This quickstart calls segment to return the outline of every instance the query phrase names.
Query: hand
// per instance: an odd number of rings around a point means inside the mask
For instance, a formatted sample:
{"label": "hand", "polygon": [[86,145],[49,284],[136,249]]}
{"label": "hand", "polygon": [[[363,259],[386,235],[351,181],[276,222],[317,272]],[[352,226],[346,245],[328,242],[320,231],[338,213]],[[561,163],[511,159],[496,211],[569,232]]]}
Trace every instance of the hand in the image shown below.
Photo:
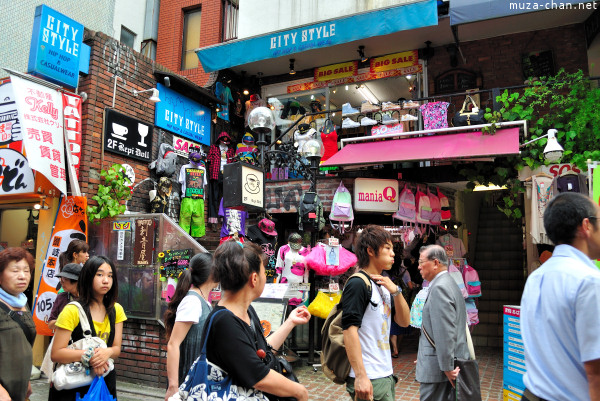
{"label": "hand", "polygon": [[108,359],[112,356],[112,348],[96,348],[94,352],[94,356],[90,360],[90,367],[95,369],[102,366],[107,363]]}
{"label": "hand", "polygon": [[365,374],[364,376],[356,377],[355,380],[355,398],[363,400],[373,400],[373,390],[372,383],[368,377]]}
{"label": "hand", "polygon": [[165,401],[168,401],[169,398],[175,394],[178,393],[178,387],[175,385],[169,385],[167,389],[165,397]]}
{"label": "hand", "polygon": [[33,393],[32,390],[31,382],[29,380],[28,384],[28,388],[26,393],[26,397],[24,398],[29,399],[32,393]]}
{"label": "hand", "polygon": [[93,369],[96,376],[102,376],[108,371],[109,367],[108,363],[105,363],[105,364],[98,367],[91,368]]}
{"label": "hand", "polygon": [[11,401],[11,398],[9,394],[5,388],[1,385],[0,386],[0,401]]}
{"label": "hand", "polygon": [[306,306],[303,305],[293,310],[290,314],[288,318],[295,325],[307,324],[311,317],[311,315]]}
{"label": "hand", "polygon": [[460,371],[460,369],[461,368],[457,367],[453,370],[449,371],[443,371],[450,382],[453,388],[455,387],[455,382],[458,375]]}
{"label": "hand", "polygon": [[371,277],[373,281],[378,284],[382,285],[391,293],[395,293],[400,287],[393,283],[391,279],[389,277],[381,275],[372,274]]}

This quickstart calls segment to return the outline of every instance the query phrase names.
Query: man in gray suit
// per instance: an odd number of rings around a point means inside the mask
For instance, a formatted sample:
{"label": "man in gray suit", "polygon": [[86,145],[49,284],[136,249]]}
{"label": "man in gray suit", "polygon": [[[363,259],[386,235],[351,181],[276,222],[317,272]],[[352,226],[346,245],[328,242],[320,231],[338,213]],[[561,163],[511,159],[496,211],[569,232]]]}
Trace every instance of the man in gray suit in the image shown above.
{"label": "man in gray suit", "polygon": [[[449,261],[444,249],[438,245],[425,246],[420,250],[419,269],[422,277],[430,282],[428,295],[423,310],[421,336],[419,342],[416,370],[416,379],[420,384],[420,401],[451,401],[455,400],[454,390],[455,380],[460,373],[458,368],[454,368],[454,358],[468,358],[469,354],[466,337],[466,309],[465,302],[460,290],[454,280],[447,271]],[[425,330],[435,345],[431,345],[423,331]]]}

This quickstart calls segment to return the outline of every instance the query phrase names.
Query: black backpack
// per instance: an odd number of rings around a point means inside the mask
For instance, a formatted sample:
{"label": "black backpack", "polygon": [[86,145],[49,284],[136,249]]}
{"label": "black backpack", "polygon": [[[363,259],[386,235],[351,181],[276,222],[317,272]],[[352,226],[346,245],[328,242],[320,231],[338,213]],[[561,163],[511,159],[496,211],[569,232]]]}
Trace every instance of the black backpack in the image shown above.
{"label": "black backpack", "polygon": [[306,223],[306,229],[313,227],[317,227],[317,231],[321,231],[325,225],[325,220],[323,214],[323,206],[321,201],[315,192],[307,192],[302,195],[298,208],[298,222],[300,230],[305,230],[304,226]]}

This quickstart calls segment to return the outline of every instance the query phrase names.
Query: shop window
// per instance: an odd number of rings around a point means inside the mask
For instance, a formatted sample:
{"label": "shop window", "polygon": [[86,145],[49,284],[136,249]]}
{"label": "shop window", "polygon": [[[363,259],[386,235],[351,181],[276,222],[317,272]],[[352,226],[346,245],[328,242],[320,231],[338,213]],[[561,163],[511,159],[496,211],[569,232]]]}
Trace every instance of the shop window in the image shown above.
{"label": "shop window", "polygon": [[121,27],[120,42],[125,45],[133,49],[135,41],[136,35],[135,33],[124,26],[122,25]]}
{"label": "shop window", "polygon": [[194,50],[199,47],[200,39],[201,17],[201,9],[193,9],[195,10],[185,11],[184,14],[183,38],[182,55],[182,62],[181,69],[185,70],[197,68],[199,64],[199,60]]}
{"label": "shop window", "polygon": [[225,42],[231,40],[237,39],[238,16],[239,8],[239,0],[223,0],[223,26],[222,41]]}

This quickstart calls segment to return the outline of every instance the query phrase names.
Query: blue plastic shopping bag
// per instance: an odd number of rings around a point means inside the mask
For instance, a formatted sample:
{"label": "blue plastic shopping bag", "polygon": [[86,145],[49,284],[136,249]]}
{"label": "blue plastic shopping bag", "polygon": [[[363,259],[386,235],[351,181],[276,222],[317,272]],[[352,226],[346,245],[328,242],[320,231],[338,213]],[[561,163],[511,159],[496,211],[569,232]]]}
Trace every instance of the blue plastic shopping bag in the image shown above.
{"label": "blue plastic shopping bag", "polygon": [[76,401],[116,401],[116,399],[111,395],[105,382],[104,377],[100,376],[96,376],[92,382],[87,393],[82,398],[77,392]]}

